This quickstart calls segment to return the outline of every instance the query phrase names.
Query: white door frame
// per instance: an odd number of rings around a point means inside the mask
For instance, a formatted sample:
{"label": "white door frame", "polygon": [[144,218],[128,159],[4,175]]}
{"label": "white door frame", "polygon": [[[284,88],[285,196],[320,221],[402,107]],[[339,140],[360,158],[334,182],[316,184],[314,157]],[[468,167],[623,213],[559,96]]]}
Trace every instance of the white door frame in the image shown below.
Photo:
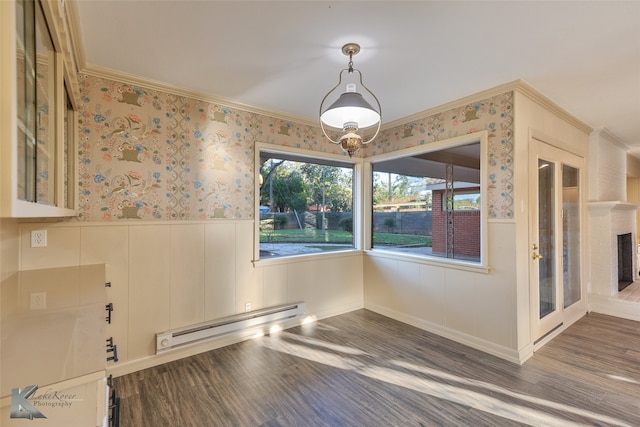
{"label": "white door frame", "polygon": [[[579,169],[580,236],[584,236],[585,229],[586,184],[585,162],[583,157],[559,148],[539,138],[531,137],[529,143],[529,202],[531,208],[529,214],[529,254],[530,310],[531,336],[534,343],[534,349],[541,346],[558,333],[583,316],[586,312],[586,293],[585,266],[586,238],[580,238],[580,299],[568,307],[564,309],[563,292],[563,260],[562,205],[563,201],[562,174],[562,165],[567,165]],[[555,273],[555,310],[540,320],[539,268],[540,256],[546,256],[540,252],[538,198],[539,194],[538,183],[538,162],[539,158],[554,164],[554,207],[553,211],[554,231],[553,245],[555,249],[553,253],[553,266]]]}

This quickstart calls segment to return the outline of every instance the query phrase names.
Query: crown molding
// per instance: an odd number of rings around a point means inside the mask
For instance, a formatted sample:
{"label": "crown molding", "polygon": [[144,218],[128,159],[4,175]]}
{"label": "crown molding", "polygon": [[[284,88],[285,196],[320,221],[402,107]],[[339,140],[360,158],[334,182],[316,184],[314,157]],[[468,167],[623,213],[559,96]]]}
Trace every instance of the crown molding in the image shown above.
{"label": "crown molding", "polygon": [[[221,105],[290,122],[319,128],[318,121],[282,112],[265,109],[238,102],[231,99],[212,95],[207,93],[173,85],[167,83],[97,66],[87,64],[83,42],[77,0],[66,0],[63,5],[66,12],[73,57],[73,62],[77,68],[77,72],[130,84],[134,84],[152,90],[164,91],[172,94]],[[517,91],[578,128],[588,134],[592,132],[593,128],[569,113],[523,80],[519,79],[428,109],[395,120],[381,125],[380,131],[384,131],[395,127],[400,126],[474,102],[512,91]]]}
{"label": "crown molding", "polygon": [[76,71],[81,72],[86,66],[85,50],[82,37],[81,27],[77,3],[78,0],[66,0],[64,4],[71,43],[72,51],[75,58]]}
{"label": "crown molding", "polygon": [[43,11],[47,20],[49,31],[57,51],[60,52],[63,64],[64,81],[71,99],[72,104],[76,106],[80,99],[80,92],[78,84],[76,58],[73,54],[73,37],[70,31],[70,25],[64,2],[58,1],[47,1],[41,3]]}
{"label": "crown molding", "polygon": [[589,125],[568,112],[562,108],[556,103],[546,96],[541,93],[524,80],[518,80],[514,82],[514,90],[526,96],[535,102],[587,134],[591,134],[594,129]]}
{"label": "crown molding", "polygon": [[175,95],[226,106],[252,113],[258,114],[285,121],[319,128],[319,122],[303,117],[247,105],[230,99],[212,95],[208,93],[168,84],[163,82],[106,68],[90,65],[86,60],[79,15],[77,4],[78,0],[66,0],[64,4],[67,15],[67,21],[69,29],[71,45],[73,49],[77,72],[101,78],[105,78],[123,83],[137,85],[152,90],[162,91]]}
{"label": "crown molding", "polygon": [[412,114],[385,124],[382,128],[386,129],[421,120],[427,117],[434,115],[472,103],[482,99],[485,99],[515,90],[519,81],[513,81],[470,95],[439,105],[435,107]]}
{"label": "crown molding", "polygon": [[605,127],[599,127],[592,130],[592,136],[598,138],[605,139],[610,142],[622,149],[626,151],[632,150],[630,149],[632,148],[625,143],[618,137]]}
{"label": "crown molding", "polygon": [[100,67],[88,65],[80,72],[85,74],[100,78],[105,78],[123,83],[136,85],[151,90],[156,90],[166,92],[175,95],[212,103],[252,113],[258,114],[285,121],[315,127],[319,127],[319,123],[303,117],[261,108],[241,103],[230,99],[212,95],[207,93],[173,85],[151,79],[139,77],[135,75]]}
{"label": "crown molding", "polygon": [[[456,100],[398,119],[383,126],[383,129],[399,126],[456,108],[484,99],[499,95],[511,91],[518,92],[522,94],[587,134],[591,134],[594,129],[589,125],[579,119],[562,108],[557,104],[534,88],[528,83],[522,79],[518,79]],[[612,135],[615,140],[620,141],[619,139]]]}

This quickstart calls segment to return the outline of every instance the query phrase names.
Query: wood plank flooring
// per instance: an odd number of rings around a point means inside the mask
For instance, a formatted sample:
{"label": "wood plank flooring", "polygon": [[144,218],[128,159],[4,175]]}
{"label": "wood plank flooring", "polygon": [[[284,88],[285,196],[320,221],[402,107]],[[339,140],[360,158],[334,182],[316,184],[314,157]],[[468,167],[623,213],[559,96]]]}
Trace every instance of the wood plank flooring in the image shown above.
{"label": "wood plank flooring", "polygon": [[366,310],[359,310],[272,335],[254,339],[114,379],[114,384],[121,396],[121,427],[198,426],[524,426],[640,426],[640,323],[597,314],[589,314],[541,349],[522,367]]}

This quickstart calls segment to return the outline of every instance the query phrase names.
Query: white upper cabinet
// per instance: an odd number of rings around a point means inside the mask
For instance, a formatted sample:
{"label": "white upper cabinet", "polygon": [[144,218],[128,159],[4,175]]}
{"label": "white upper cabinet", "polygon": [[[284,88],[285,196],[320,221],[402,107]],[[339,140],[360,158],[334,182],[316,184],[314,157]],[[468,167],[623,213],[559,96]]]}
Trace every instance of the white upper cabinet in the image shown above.
{"label": "white upper cabinet", "polygon": [[68,32],[64,27],[65,21],[61,1],[19,0],[0,2],[0,65],[0,112],[0,217],[63,217],[76,215],[76,164],[77,140],[74,109],[78,92],[74,66],[70,62]]}

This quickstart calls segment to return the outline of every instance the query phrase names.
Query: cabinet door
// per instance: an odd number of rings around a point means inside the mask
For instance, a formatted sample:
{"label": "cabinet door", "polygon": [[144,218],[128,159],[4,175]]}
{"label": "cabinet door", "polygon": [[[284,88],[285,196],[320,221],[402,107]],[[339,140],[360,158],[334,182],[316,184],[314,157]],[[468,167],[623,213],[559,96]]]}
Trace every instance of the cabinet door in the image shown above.
{"label": "cabinet door", "polygon": [[[34,158],[25,160],[35,163],[34,177],[35,187],[35,199],[30,201],[55,206],[58,202],[56,193],[57,179],[56,169],[57,157],[57,143],[58,128],[62,117],[59,107],[61,94],[57,93],[57,82],[63,78],[57,76],[60,64],[57,64],[57,57],[40,2],[35,2],[35,10],[34,33],[35,50],[34,67],[35,83],[35,147]],[[33,3],[27,0],[27,6]]]}
{"label": "cabinet door", "polygon": [[57,120],[56,85],[56,54],[40,2],[28,1],[17,1],[16,23],[18,108],[18,177],[18,198],[26,201],[52,205],[56,205],[56,175],[55,171],[56,155],[56,124]]}
{"label": "cabinet door", "polygon": [[17,1],[16,6],[16,68],[17,106],[16,110],[17,120],[17,160],[16,164],[17,170],[17,198],[26,201],[35,201],[35,165],[36,143],[36,93],[34,89],[36,84],[35,62],[36,58],[35,45],[35,2]]}
{"label": "cabinet door", "polygon": [[[8,2],[0,1],[0,33],[3,42],[0,46],[0,56],[4,65],[0,74],[0,90],[3,94],[0,104],[3,114],[0,120],[0,137],[2,141],[0,161],[0,217],[50,217],[75,215],[76,168],[75,157],[76,144],[75,119],[73,112],[74,100],[79,99],[75,75],[63,53],[69,50],[68,42],[64,36],[66,20],[61,18],[65,11],[58,2],[45,2],[30,0],[19,0]],[[65,91],[67,74],[73,90]]]}

